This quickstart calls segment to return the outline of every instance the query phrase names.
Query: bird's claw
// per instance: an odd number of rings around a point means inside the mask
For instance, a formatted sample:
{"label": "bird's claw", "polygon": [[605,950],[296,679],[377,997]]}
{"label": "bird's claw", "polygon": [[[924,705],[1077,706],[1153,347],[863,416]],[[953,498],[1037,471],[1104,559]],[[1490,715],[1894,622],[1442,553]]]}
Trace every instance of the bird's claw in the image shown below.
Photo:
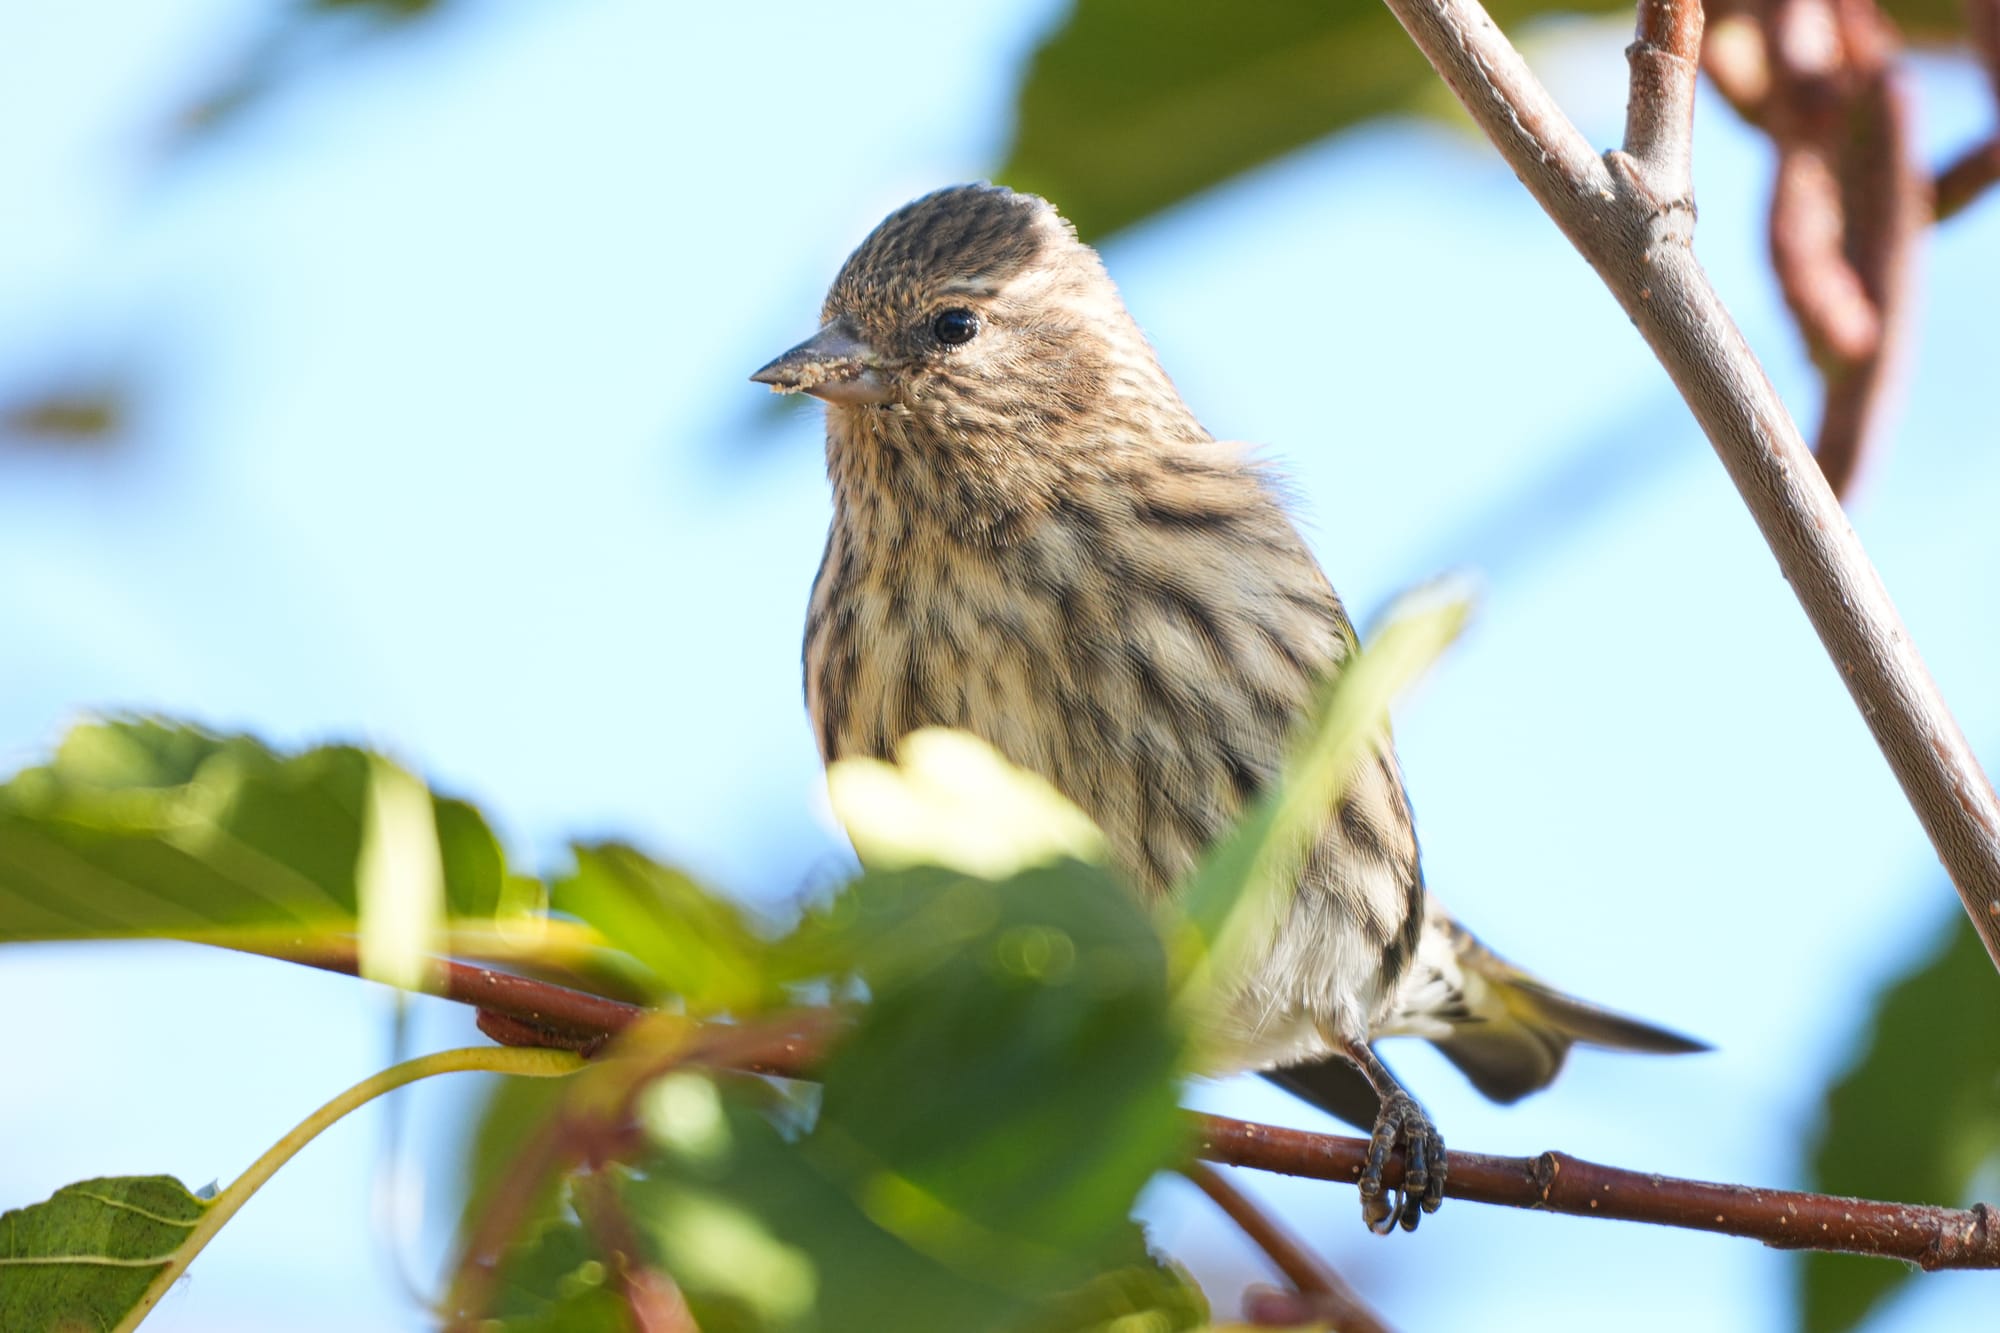
{"label": "bird's claw", "polygon": [[[1399,1091],[1383,1098],[1371,1140],[1369,1157],[1358,1182],[1365,1222],[1376,1235],[1387,1235],[1397,1227],[1413,1232],[1423,1213],[1436,1211],[1443,1199],[1447,1162],[1442,1137],[1419,1104],[1409,1095]],[[1385,1189],[1383,1178],[1390,1154],[1399,1147],[1404,1151],[1404,1168],[1400,1182],[1394,1189]]]}

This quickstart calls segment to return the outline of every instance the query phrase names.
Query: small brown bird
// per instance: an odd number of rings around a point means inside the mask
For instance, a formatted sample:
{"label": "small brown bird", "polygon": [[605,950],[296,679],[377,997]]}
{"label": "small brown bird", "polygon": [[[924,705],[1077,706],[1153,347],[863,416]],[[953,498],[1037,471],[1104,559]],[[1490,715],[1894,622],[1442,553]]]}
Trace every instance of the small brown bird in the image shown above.
{"label": "small brown bird", "polygon": [[[845,262],[825,301],[820,331],[751,376],[777,390],[823,398],[834,514],[805,629],[805,693],[823,759],[892,755],[900,737],[926,725],[965,729],[1050,782],[1100,824],[1124,873],[1148,895],[1168,894],[1273,777],[1315,682],[1356,649],[1348,616],[1287,514],[1276,478],[1243,447],[1215,441],[1183,403],[1094,252],[1044,200],[988,185],[941,189],[890,214]],[[1365,1219],[1374,1230],[1411,1229],[1442,1201],[1446,1161],[1437,1128],[1371,1049],[1375,1038],[1406,1033],[1430,1039],[1490,1098],[1509,1102],[1551,1082],[1573,1042],[1649,1052],[1698,1051],[1702,1044],[1555,992],[1485,949],[1426,893],[1409,802],[1388,740],[1352,778],[1301,872],[1288,916],[1259,962],[1237,981],[1233,1037],[1246,1067],[1373,1131],[1371,1158],[1360,1184]],[[1401,1189],[1385,1194],[1383,1172],[1394,1148],[1405,1153]]]}

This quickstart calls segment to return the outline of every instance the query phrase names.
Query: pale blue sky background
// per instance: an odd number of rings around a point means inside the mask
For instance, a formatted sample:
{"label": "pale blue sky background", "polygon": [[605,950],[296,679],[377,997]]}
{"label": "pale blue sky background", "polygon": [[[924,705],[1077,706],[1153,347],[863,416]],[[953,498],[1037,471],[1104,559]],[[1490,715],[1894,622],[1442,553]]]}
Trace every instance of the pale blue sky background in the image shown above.
{"label": "pale blue sky background", "polygon": [[[798,626],[827,520],[815,410],[772,415],[745,374],[806,332],[837,263],[883,212],[932,186],[989,174],[1004,148],[1018,66],[1060,6],[883,4],[837,16],[807,7],[481,2],[323,68],[178,161],[157,152],[167,115],[207,87],[269,11],[251,0],[0,5],[0,398],[105,347],[145,369],[153,387],[130,447],[111,458],[0,448],[0,762],[30,762],[83,710],[135,706],[295,740],[357,737],[387,746],[490,810],[523,857],[551,862],[566,835],[624,834],[753,898],[783,900],[844,863],[823,825],[797,681]],[[1928,947],[1955,908],[1927,845],[1718,465],[1625,319],[1484,145],[1443,128],[1398,122],[1305,150],[1111,242],[1105,258],[1192,404],[1216,433],[1262,443],[1293,473],[1316,549],[1363,620],[1400,588],[1450,567],[1483,576],[1488,594],[1473,631],[1398,720],[1433,885],[1498,948],[1568,988],[1710,1038],[1718,1054],[1673,1062],[1581,1055],[1552,1092],[1510,1110],[1488,1106],[1426,1048],[1389,1050],[1456,1145],[1498,1153],[1561,1149],[1637,1168],[1779,1186],[1800,1184],[1802,1142],[1878,985]],[[231,1177],[298,1117],[384,1059],[387,1002],[356,984],[206,950],[128,946],[0,953],[8,1073],[0,1092],[0,1208],[89,1175],[170,1170],[193,1184]],[[1413,1239],[1365,1236],[1349,1189],[1244,1175],[1403,1327],[1769,1329],[1787,1318],[1793,1260],[1742,1241],[1451,1204]],[[1855,519],[1976,747],[2000,758],[2000,453],[1990,398],[2000,280],[2000,206],[1991,202],[1935,237],[1906,412],[1856,504]],[[380,1114],[367,1113],[318,1142],[230,1227],[148,1326],[164,1330],[422,1328],[369,1231]],[[1699,249],[1789,398],[1811,417],[1811,381],[1763,267],[1763,151],[1709,102],[1698,126]],[[1149,1206],[1159,1241],[1211,1283],[1223,1315],[1259,1261],[1215,1214],[1166,1185]],[[1591,28],[1557,42],[1547,69],[1595,141],[1612,141],[1622,116],[1622,34]],[[1924,67],[1924,138],[1941,154],[1988,123],[1979,81],[1962,68]],[[1876,1325],[1911,1330],[1992,1307],[1990,1278],[1927,1278]],[[1303,1125],[1311,1112],[1251,1081],[1200,1090],[1203,1105]],[[416,1095],[418,1135],[443,1140],[464,1084]],[[427,1046],[470,1039],[468,1017],[443,1005],[419,1014]]]}

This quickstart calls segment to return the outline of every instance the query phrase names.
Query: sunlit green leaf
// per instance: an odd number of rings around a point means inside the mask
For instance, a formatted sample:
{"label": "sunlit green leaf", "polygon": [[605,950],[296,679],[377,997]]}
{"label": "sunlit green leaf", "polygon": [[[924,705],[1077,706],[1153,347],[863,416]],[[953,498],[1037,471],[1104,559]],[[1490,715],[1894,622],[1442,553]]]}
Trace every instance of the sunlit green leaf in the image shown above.
{"label": "sunlit green leaf", "polygon": [[1087,817],[1042,777],[1009,764],[985,742],[963,732],[928,727],[902,738],[894,765],[866,756],[835,761],[828,771],[829,798],[865,865],[882,870],[921,865],[947,866],[992,878],[1063,857],[1099,862],[1105,855],[1103,835]]}
{"label": "sunlit green leaf", "polygon": [[[1167,1017],[1165,956],[1147,914],[1129,890],[1098,868],[1067,861],[995,883],[932,869],[869,877],[854,888],[865,913],[904,914],[916,934],[948,921],[944,946],[927,953],[893,935],[863,956],[861,970],[873,997],[858,1027],[825,1064],[821,1136],[894,1173],[880,1181],[882,1218],[904,1217],[911,1233],[946,1246],[960,1223],[966,1236],[1017,1237],[1025,1244],[1084,1252],[1124,1215],[1139,1187],[1182,1146],[1174,1079],[1181,1048]],[[936,1089],[928,1096],[910,1095],[920,1081]]]}
{"label": "sunlit green leaf", "polygon": [[411,990],[426,984],[430,960],[442,951],[445,917],[443,875],[436,816],[429,791],[408,771],[379,756],[371,756],[357,868],[359,959],[362,976]]}
{"label": "sunlit green leaf", "polygon": [[766,1006],[779,996],[767,969],[768,943],[736,905],[702,888],[681,872],[663,867],[628,846],[610,844],[576,849],[577,868],[552,886],[551,905],[589,922],[615,947],[632,955],[650,971],[655,996],[678,998],[693,1013],[747,1013]]}
{"label": "sunlit green leaf", "polygon": [[[0,942],[52,938],[170,937],[224,939],[355,929],[371,787],[380,760],[352,747],[323,747],[284,757],[252,739],[148,720],[122,719],[80,725],[66,737],[50,764],[24,771],[0,788]],[[454,919],[490,920],[506,906],[535,904],[507,874],[498,842],[477,813],[463,803],[434,797],[409,778],[425,858],[437,857],[445,907]]]}
{"label": "sunlit green leaf", "polygon": [[1167,1311],[1159,1328],[1191,1327],[1187,1289],[1144,1255],[1127,1218],[1140,1187],[1187,1150],[1175,1099],[1182,1044],[1170,1021],[1165,954],[1145,908],[1103,869],[1066,859],[997,882],[933,866],[866,875],[800,929],[807,942],[782,949],[795,971],[818,959],[830,981],[852,974],[870,998],[819,1071],[823,1090],[810,1128],[740,1082],[682,1070],[661,1081],[640,1115],[658,1153],[625,1190],[629,1205],[706,1329],[880,1330],[1086,1328],[1139,1308]]}
{"label": "sunlit green leaf", "polygon": [[[1936,948],[1881,993],[1858,1060],[1826,1093],[1825,1112],[1810,1158],[1810,1188],[1835,1194],[1966,1207],[1976,1173],[2000,1156],[2000,983],[1976,933],[1955,910]],[[1810,1253],[1800,1257],[1800,1327],[1813,1333],[1852,1329],[1913,1273],[1903,1264],[1854,1256]]]}
{"label": "sunlit green leaf", "polygon": [[1213,1002],[1206,990],[1211,979],[1236,974],[1246,953],[1269,936],[1290,900],[1304,858],[1334,809],[1349,778],[1387,732],[1389,703],[1448,648],[1471,611],[1465,597],[1425,593],[1393,610],[1369,644],[1355,652],[1325,686],[1293,745],[1278,783],[1251,807],[1237,828],[1209,853],[1188,885],[1181,903],[1185,920],[1200,942],[1185,1000],[1198,1009]]}
{"label": "sunlit green leaf", "polygon": [[0,1214],[0,1328],[13,1333],[52,1333],[59,1330],[97,1330],[117,1327],[138,1304],[159,1271],[188,1239],[210,1205],[169,1176],[94,1179],[63,1187],[45,1202]]}

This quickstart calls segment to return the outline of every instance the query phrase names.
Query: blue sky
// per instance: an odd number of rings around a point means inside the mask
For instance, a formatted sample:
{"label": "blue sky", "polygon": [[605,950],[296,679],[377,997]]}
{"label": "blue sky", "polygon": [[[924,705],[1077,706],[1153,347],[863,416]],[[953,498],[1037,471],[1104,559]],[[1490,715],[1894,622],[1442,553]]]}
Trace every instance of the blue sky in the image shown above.
{"label": "blue sky", "polygon": [[[784,901],[847,864],[825,821],[797,684],[799,623],[827,521],[816,410],[773,412],[746,373],[808,331],[838,261],[887,209],[938,184],[990,174],[1004,149],[1017,67],[1059,7],[885,5],[836,23],[726,6],[466,4],[417,33],[326,64],[191,154],[161,155],[161,124],[218,74],[267,10],[246,0],[0,10],[0,390],[110,348],[150,376],[133,440],[116,459],[0,449],[0,761],[27,763],[85,710],[136,706],[296,741],[335,736],[379,743],[490,810],[522,857],[552,862],[567,836],[621,834],[755,900]],[[1567,988],[1709,1038],[1717,1054],[1672,1062],[1580,1055],[1553,1091],[1510,1110],[1488,1106],[1426,1048],[1388,1051],[1456,1145],[1499,1153],[1560,1149],[1637,1168],[1782,1186],[1801,1182],[1802,1141],[1879,984],[1924,950],[1956,909],[1920,831],[1716,461],[1626,320],[1496,159],[1465,132],[1404,121],[1323,142],[1198,199],[1108,244],[1105,259],[1192,405],[1216,434],[1259,442],[1292,474],[1315,549],[1363,622],[1401,587],[1448,569],[1482,580],[1484,604],[1466,640],[1397,719],[1433,885],[1494,946]],[[0,1119],[0,1207],[94,1174],[161,1170],[225,1181],[302,1114],[385,1058],[387,1002],[356,985],[206,950],[18,948],[0,958],[0,1011],[17,1015]],[[1935,236],[1903,413],[1853,515],[1976,749],[1999,756],[2000,452],[1988,393],[2000,293],[2000,206],[1989,203]],[[1411,1241],[1363,1235],[1348,1190],[1244,1176],[1406,1327],[1768,1327],[1786,1312],[1793,1261],[1745,1242],[1452,1204]],[[220,1239],[148,1326],[166,1330],[422,1328],[385,1260],[369,1204],[383,1121],[366,1113],[311,1148]],[[1763,266],[1764,151],[1708,101],[1697,125],[1698,249],[1788,398],[1810,420],[1813,384]],[[1175,1184],[1148,1201],[1158,1240],[1212,1283],[1224,1314],[1258,1262],[1222,1221]],[[1600,144],[1621,124],[1622,35],[1580,27],[1543,48],[1555,89]],[[1988,123],[1979,81],[1960,67],[1923,66],[1924,135],[1937,157]],[[1974,1278],[1945,1276],[1896,1303],[1878,1327],[1918,1328],[1973,1311]],[[1196,1090],[1201,1105],[1302,1125],[1312,1113],[1250,1081]],[[468,1085],[420,1089],[411,1110],[420,1143],[445,1143]],[[417,1015],[426,1044],[471,1040],[467,1018],[443,1005]],[[417,1264],[437,1262],[435,1215]]]}

